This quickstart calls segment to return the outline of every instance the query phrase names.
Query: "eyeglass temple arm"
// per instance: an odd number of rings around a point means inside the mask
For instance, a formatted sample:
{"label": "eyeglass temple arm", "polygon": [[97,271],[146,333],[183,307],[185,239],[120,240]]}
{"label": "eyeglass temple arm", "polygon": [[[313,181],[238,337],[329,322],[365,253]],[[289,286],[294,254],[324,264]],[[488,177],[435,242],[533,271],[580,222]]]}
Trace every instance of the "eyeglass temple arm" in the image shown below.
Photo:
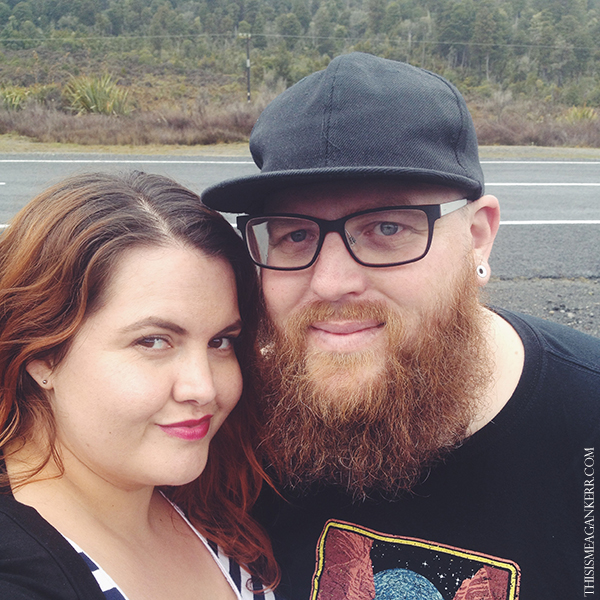
{"label": "eyeglass temple arm", "polygon": [[439,205],[440,207],[440,218],[463,207],[467,205],[468,201],[467,199],[460,199],[445,203]]}

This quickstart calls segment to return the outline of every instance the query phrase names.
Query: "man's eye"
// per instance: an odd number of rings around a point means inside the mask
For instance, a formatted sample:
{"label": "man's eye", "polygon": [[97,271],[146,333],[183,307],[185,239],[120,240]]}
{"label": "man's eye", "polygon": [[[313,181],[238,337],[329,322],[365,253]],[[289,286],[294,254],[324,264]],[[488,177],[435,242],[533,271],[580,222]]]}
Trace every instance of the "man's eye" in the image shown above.
{"label": "man's eye", "polygon": [[297,230],[288,234],[291,241],[296,242],[300,242],[304,241],[307,237],[307,231],[305,230]]}
{"label": "man's eye", "polygon": [[219,337],[211,339],[208,345],[210,348],[222,350],[227,350],[233,347],[233,339],[229,337]]}
{"label": "man's eye", "polygon": [[166,349],[170,347],[170,343],[165,339],[161,337],[153,336],[148,336],[141,339],[137,341],[137,344],[145,348],[156,350],[162,350]]}
{"label": "man's eye", "polygon": [[379,224],[377,228],[382,235],[387,236],[395,235],[399,231],[400,227],[397,223],[388,222],[384,222]]}

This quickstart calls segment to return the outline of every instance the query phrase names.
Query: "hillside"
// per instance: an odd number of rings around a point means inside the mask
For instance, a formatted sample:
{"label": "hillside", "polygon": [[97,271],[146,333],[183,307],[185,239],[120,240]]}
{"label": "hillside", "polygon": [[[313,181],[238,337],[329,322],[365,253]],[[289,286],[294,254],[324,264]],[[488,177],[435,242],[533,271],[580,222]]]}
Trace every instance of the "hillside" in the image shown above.
{"label": "hillside", "polygon": [[[456,84],[466,96],[478,125],[478,132],[483,143],[600,146],[600,0],[171,0],[10,0],[0,5],[0,133],[14,133],[39,140],[85,143],[86,134],[98,143],[171,143],[190,144],[244,140],[264,103],[299,78],[326,66],[332,56],[356,49],[407,62],[441,73]],[[251,103],[247,103],[247,52],[250,57]],[[82,115],[76,123],[73,114]]]}

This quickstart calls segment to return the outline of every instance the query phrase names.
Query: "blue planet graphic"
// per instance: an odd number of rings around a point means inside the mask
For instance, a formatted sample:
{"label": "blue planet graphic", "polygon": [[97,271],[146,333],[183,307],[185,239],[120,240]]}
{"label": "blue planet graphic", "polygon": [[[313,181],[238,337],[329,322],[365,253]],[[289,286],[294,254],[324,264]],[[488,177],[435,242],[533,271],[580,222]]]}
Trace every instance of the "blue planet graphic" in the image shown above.
{"label": "blue planet graphic", "polygon": [[382,571],[374,575],[375,591],[375,600],[444,600],[440,593],[430,581],[421,575],[410,570],[404,569],[389,569],[391,570]]}

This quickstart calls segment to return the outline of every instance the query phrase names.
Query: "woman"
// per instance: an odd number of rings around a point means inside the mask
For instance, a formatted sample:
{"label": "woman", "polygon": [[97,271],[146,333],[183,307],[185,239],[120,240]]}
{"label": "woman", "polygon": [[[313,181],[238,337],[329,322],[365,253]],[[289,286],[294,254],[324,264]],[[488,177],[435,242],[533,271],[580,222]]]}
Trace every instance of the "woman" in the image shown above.
{"label": "woman", "polygon": [[243,400],[240,367],[254,332],[258,299],[254,270],[238,237],[222,217],[202,206],[196,195],[164,177],[135,173],[124,176],[96,174],[70,178],[38,196],[17,215],[0,240],[0,452],[3,458],[0,485],[0,597],[13,599],[164,600],[252,598],[261,585],[274,586],[278,574],[267,538],[247,512],[258,494],[262,473],[251,451],[255,419]]}

